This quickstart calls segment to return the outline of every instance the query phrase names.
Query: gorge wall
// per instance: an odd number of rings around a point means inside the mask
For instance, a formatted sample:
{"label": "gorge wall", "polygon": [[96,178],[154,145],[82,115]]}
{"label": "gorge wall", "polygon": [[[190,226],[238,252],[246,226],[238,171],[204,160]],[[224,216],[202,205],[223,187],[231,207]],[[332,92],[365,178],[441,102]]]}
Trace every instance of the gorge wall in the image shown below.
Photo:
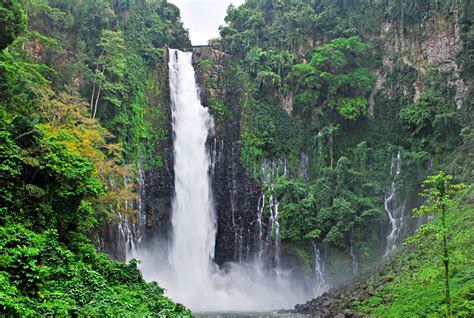
{"label": "gorge wall", "polygon": [[[412,218],[411,209],[422,204],[418,194],[420,181],[434,169],[445,164],[444,156],[453,148],[442,141],[436,145],[424,145],[415,140],[407,142],[409,130],[399,117],[399,112],[408,105],[415,105],[433,92],[449,103],[453,102],[461,115],[469,105],[470,79],[463,74],[459,58],[462,47],[460,19],[463,12],[458,10],[442,13],[433,9],[419,22],[407,22],[385,14],[380,6],[371,7],[373,25],[367,28],[360,17],[369,4],[357,4],[338,12],[340,17],[359,17],[358,31],[350,30],[371,45],[374,57],[367,66],[373,77],[372,87],[363,94],[367,101],[367,116],[353,121],[345,121],[325,110],[328,115],[302,113],[301,84],[293,84],[288,78],[292,76],[291,66],[282,66],[278,71],[271,63],[268,70],[254,72],[250,69],[252,49],[247,55],[232,50],[224,28],[222,43],[194,50],[193,63],[197,73],[202,103],[212,111],[216,129],[207,142],[211,160],[211,176],[215,207],[218,216],[215,261],[220,265],[230,261],[247,261],[261,255],[265,245],[264,257],[270,263],[276,264],[276,254],[282,253],[284,264],[297,266],[312,275],[315,259],[313,248],[314,241],[319,246],[328,277],[349,277],[370,266],[374,258],[381,259],[386,252],[390,233],[396,233],[395,245],[400,246],[404,238],[424,221]],[[166,238],[170,227],[169,221],[170,205],[173,189],[172,137],[169,103],[166,96],[157,104],[166,115],[165,124],[167,136],[155,151],[164,157],[164,165],[159,168],[153,167],[145,172],[144,187],[140,195],[143,205],[140,214],[144,215],[143,244],[153,244],[158,236]],[[294,224],[293,214],[306,209],[319,210],[315,225],[323,233],[308,232],[304,238],[293,237]],[[290,50],[294,57],[293,64],[308,65],[313,47],[329,42],[330,38],[310,41]],[[335,211],[344,211],[345,205],[335,206],[335,202],[349,202],[348,215],[340,220],[333,219],[326,230],[321,224],[329,221],[321,214],[327,204]],[[315,116],[329,116],[327,123],[337,124],[338,130],[334,137],[327,134],[317,138],[317,133],[325,131],[323,125],[311,122]],[[125,258],[120,241],[111,237],[106,239],[109,252],[121,259]],[[263,52],[255,68],[262,67],[278,49],[269,49],[262,41]],[[273,131],[280,130],[285,140],[271,132],[254,132],[261,123],[271,123]],[[359,195],[372,197],[373,202],[356,201],[344,195],[360,191]],[[273,184],[266,182],[264,176],[269,167],[277,174]],[[284,152],[266,146],[271,143],[289,144]],[[278,251],[279,239],[275,225],[282,231],[282,251]],[[395,174],[393,166],[397,156],[402,168]],[[280,209],[280,223],[274,223],[275,207]],[[254,117],[259,108],[269,107],[268,113]],[[336,190],[330,196],[318,190],[326,187]],[[245,7],[256,11],[264,9],[250,2]],[[398,210],[397,220],[390,220],[391,213],[388,209]],[[297,206],[292,196],[299,197],[299,201],[310,206]],[[365,221],[370,223],[368,232],[363,230]],[[314,196],[316,203],[304,203]],[[278,78],[268,82],[266,76]],[[281,176],[289,183],[279,182]],[[373,221],[366,220],[370,214]],[[342,195],[343,201],[336,201]]]}
{"label": "gorge wall", "polygon": [[[5,253],[1,277],[6,292],[3,306],[10,315],[127,315],[192,315],[181,305],[175,304],[162,295],[174,278],[179,283],[173,298],[191,292],[193,300],[176,298],[199,310],[256,310],[289,307],[347,283],[353,286],[339,303],[337,290],[295,309],[308,313],[354,315],[343,306],[369,314],[376,305],[385,316],[409,316],[414,304],[421,316],[440,314],[450,304],[438,294],[442,281],[434,259],[439,258],[435,234],[421,239],[425,245],[414,250],[402,247],[404,240],[429,218],[413,218],[411,209],[422,205],[420,182],[440,170],[438,178],[471,184],[474,170],[474,96],[472,92],[474,39],[472,0],[247,0],[239,7],[230,6],[219,38],[189,54],[181,52],[192,47],[177,6],[165,0],[122,0],[48,0],[34,1],[4,0],[0,5],[1,38],[0,67],[0,175],[0,220]],[[447,222],[455,231],[447,238],[453,246],[452,265],[453,308],[462,308],[469,317],[470,270],[472,191],[455,200],[463,210],[449,209]],[[195,123],[184,120],[186,136],[176,143],[176,117],[170,101],[172,95],[185,97],[179,104],[202,112],[200,135],[194,134]],[[401,298],[406,298],[395,315],[384,311],[383,306]],[[380,274],[374,282],[364,281],[381,263]],[[178,54],[187,60],[170,60],[167,49]],[[181,74],[185,80],[173,85],[173,75]],[[192,213],[194,202],[202,218]],[[186,173],[199,165],[199,173]],[[194,144],[186,140],[201,136]],[[195,72],[200,99],[196,93]]]}

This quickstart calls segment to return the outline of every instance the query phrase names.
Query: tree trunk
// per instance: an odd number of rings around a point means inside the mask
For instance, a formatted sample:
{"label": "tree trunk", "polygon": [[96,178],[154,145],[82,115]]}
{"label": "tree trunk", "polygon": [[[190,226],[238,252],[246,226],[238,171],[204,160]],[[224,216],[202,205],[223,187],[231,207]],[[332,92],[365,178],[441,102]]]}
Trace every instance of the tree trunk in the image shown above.
{"label": "tree trunk", "polygon": [[[95,96],[96,87],[97,77],[94,77],[93,88],[90,104],[90,109],[91,113],[93,111],[94,101],[94,94]],[[96,65],[96,69],[95,72],[97,73],[99,66],[99,64],[104,54],[105,50],[102,50],[101,54],[98,60]]]}
{"label": "tree trunk", "polygon": [[[95,119],[97,110],[98,103],[101,92],[101,85],[99,85],[98,90],[98,91],[95,102],[94,109],[92,116],[93,119]],[[105,72],[105,66],[104,64],[101,74],[102,73],[103,76]]]}
{"label": "tree trunk", "polygon": [[447,317],[451,317],[450,302],[450,297],[449,276],[449,252],[447,244],[446,227],[446,218],[445,213],[446,208],[444,204],[443,204],[442,209],[442,213],[443,235],[443,246],[444,258],[443,263],[444,261],[445,279],[445,300],[447,308]]}
{"label": "tree trunk", "polygon": [[330,161],[330,167],[332,171],[333,168],[333,161],[334,163],[333,154],[333,139],[331,134],[329,137],[329,145]]}
{"label": "tree trunk", "polygon": [[99,99],[101,92],[101,86],[99,86],[98,91],[96,98],[94,109],[92,116],[93,119],[95,119],[97,110],[97,107]]}

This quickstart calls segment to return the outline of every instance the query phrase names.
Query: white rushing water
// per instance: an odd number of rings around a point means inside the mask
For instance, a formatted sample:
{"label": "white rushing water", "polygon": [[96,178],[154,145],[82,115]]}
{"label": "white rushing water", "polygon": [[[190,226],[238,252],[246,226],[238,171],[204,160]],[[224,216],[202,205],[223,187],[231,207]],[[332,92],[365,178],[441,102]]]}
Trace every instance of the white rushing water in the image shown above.
{"label": "white rushing water", "polygon": [[[286,278],[288,273],[281,272],[277,275],[272,271],[265,270],[260,261],[250,264],[231,263],[226,265],[224,269],[218,269],[213,261],[216,233],[216,218],[213,206],[210,179],[213,169],[210,158],[206,146],[206,142],[213,123],[207,108],[203,107],[200,101],[192,61],[192,54],[170,49],[169,65],[174,137],[175,170],[175,194],[172,207],[172,239],[169,247],[140,251],[139,259],[143,262],[141,268],[146,279],[158,281],[166,290],[166,294],[176,301],[182,303],[195,312],[238,311],[257,311],[290,308],[299,302],[306,301],[308,295],[303,293],[301,288]],[[227,213],[236,213],[233,209]]]}
{"label": "white rushing water", "polygon": [[357,274],[358,268],[358,264],[356,256],[354,250],[355,244],[354,233],[353,228],[351,228],[350,235],[350,248],[351,264],[352,274],[355,275]]}
{"label": "white rushing water", "polygon": [[386,239],[386,249],[384,255],[385,257],[393,250],[397,247],[398,238],[399,238],[403,224],[404,219],[403,218],[404,206],[401,205],[397,197],[396,181],[396,177],[401,173],[401,154],[399,150],[396,157],[397,158],[392,159],[390,170],[390,175],[392,179],[389,191],[385,194],[384,207],[387,214],[389,218],[390,226],[390,231]]}
{"label": "white rushing water", "polygon": [[205,146],[208,134],[212,126],[212,120],[207,108],[203,107],[199,101],[190,54],[183,53],[175,50],[170,50],[169,74],[171,93],[174,139],[174,148],[175,194],[173,202],[172,224],[173,232],[169,258],[173,277],[174,289],[178,290],[184,299],[195,297],[195,293],[201,293],[200,288],[211,283],[206,279],[212,268],[209,260],[213,258],[216,228],[215,223],[215,214],[213,210],[210,188],[209,167],[210,160]]}
{"label": "white rushing water", "polygon": [[321,256],[321,253],[319,249],[315,243],[313,243],[314,259],[314,268],[315,280],[315,284],[313,288],[313,297],[317,297],[321,295],[328,290],[331,286],[326,282],[324,272],[324,267]]}

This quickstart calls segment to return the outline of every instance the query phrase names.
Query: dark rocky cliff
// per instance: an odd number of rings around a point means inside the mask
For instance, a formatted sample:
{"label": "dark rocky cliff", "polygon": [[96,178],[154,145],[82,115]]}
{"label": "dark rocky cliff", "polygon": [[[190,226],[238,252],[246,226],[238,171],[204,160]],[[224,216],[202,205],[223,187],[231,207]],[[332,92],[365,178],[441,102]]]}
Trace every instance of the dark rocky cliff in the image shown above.
{"label": "dark rocky cliff", "polygon": [[[240,136],[240,123],[238,105],[241,97],[238,92],[217,84],[222,81],[223,72],[229,61],[229,56],[211,48],[194,48],[193,61],[196,71],[196,75],[200,88],[201,99],[204,106],[209,107],[214,116],[215,124],[215,131],[208,141],[211,158],[211,176],[214,201],[217,218],[217,232],[215,252],[215,262],[220,265],[229,261],[244,261],[254,257],[258,240],[257,208],[259,195],[259,188],[254,180],[249,177],[241,161],[239,140]],[[237,115],[231,120],[219,120],[215,106],[217,101],[222,101],[228,112]],[[208,63],[211,67],[203,68],[201,63]]]}

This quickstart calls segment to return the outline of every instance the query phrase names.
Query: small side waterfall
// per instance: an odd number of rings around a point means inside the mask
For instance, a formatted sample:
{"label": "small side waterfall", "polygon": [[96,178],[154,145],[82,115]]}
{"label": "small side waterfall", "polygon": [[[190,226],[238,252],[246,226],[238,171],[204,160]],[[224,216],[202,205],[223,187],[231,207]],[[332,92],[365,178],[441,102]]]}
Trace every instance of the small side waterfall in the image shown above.
{"label": "small side waterfall", "polygon": [[299,177],[307,181],[309,180],[309,172],[308,170],[310,158],[305,152],[301,152],[300,155],[300,162],[299,173]]}
{"label": "small side waterfall", "polygon": [[392,180],[390,186],[389,191],[385,195],[384,208],[389,218],[390,226],[390,231],[386,239],[386,248],[384,256],[387,256],[390,252],[396,248],[401,230],[403,226],[403,218],[404,206],[400,204],[400,203],[397,197],[396,180],[397,176],[401,173],[401,154],[398,150],[397,156],[392,159],[390,170],[390,175]]}
{"label": "small side waterfall", "polygon": [[321,256],[321,253],[319,249],[315,243],[313,243],[314,259],[314,268],[315,280],[315,284],[313,288],[313,297],[317,297],[321,295],[328,290],[331,286],[326,282],[324,272],[324,267]]}
{"label": "small side waterfall", "polygon": [[265,196],[265,192],[263,192],[259,199],[257,209],[258,234],[257,241],[258,242],[257,259],[261,259],[263,255],[264,251],[265,243],[264,243],[263,222],[262,220],[265,207],[265,202],[266,198]]}
{"label": "small side waterfall", "polygon": [[[279,211],[279,203],[275,195],[275,186],[281,176],[288,178],[289,176],[286,159],[280,161],[276,164],[273,162],[264,161],[261,166],[261,173],[260,178],[264,188],[259,205],[257,218],[259,223],[259,244],[262,248],[259,253],[259,257],[263,256],[273,242],[274,251],[273,252],[275,266],[277,270],[281,268],[281,241],[280,234]],[[264,238],[262,226],[262,217],[266,207],[269,211],[269,223],[270,227],[266,238]],[[268,198],[268,207],[265,202],[266,198]]]}
{"label": "small side waterfall", "polygon": [[358,262],[354,251],[355,241],[354,237],[354,233],[353,229],[351,229],[350,234],[350,249],[351,263],[352,273],[353,275],[357,274],[358,270]]}
{"label": "small side waterfall", "polygon": [[[275,247],[275,265],[276,269],[281,269],[281,244],[280,231],[279,216],[278,211],[279,203],[275,196],[272,194],[269,199],[270,211],[270,215],[269,222],[271,227],[270,230],[271,234],[270,235],[274,241]],[[273,185],[271,191],[274,191]]]}
{"label": "small side waterfall", "polygon": [[[125,211],[133,210],[134,209],[138,211],[136,215],[131,216],[123,213],[118,213],[119,217],[118,227],[119,239],[119,246],[123,246],[124,250],[125,260],[127,261],[137,257],[137,252],[144,236],[146,219],[145,210],[143,202],[143,199],[145,195],[144,172],[143,168],[139,167],[137,171],[137,187],[136,191],[138,196],[137,196],[136,200],[130,201],[126,198],[124,203],[125,207]],[[131,183],[129,177],[124,177],[124,184],[127,189]]]}

